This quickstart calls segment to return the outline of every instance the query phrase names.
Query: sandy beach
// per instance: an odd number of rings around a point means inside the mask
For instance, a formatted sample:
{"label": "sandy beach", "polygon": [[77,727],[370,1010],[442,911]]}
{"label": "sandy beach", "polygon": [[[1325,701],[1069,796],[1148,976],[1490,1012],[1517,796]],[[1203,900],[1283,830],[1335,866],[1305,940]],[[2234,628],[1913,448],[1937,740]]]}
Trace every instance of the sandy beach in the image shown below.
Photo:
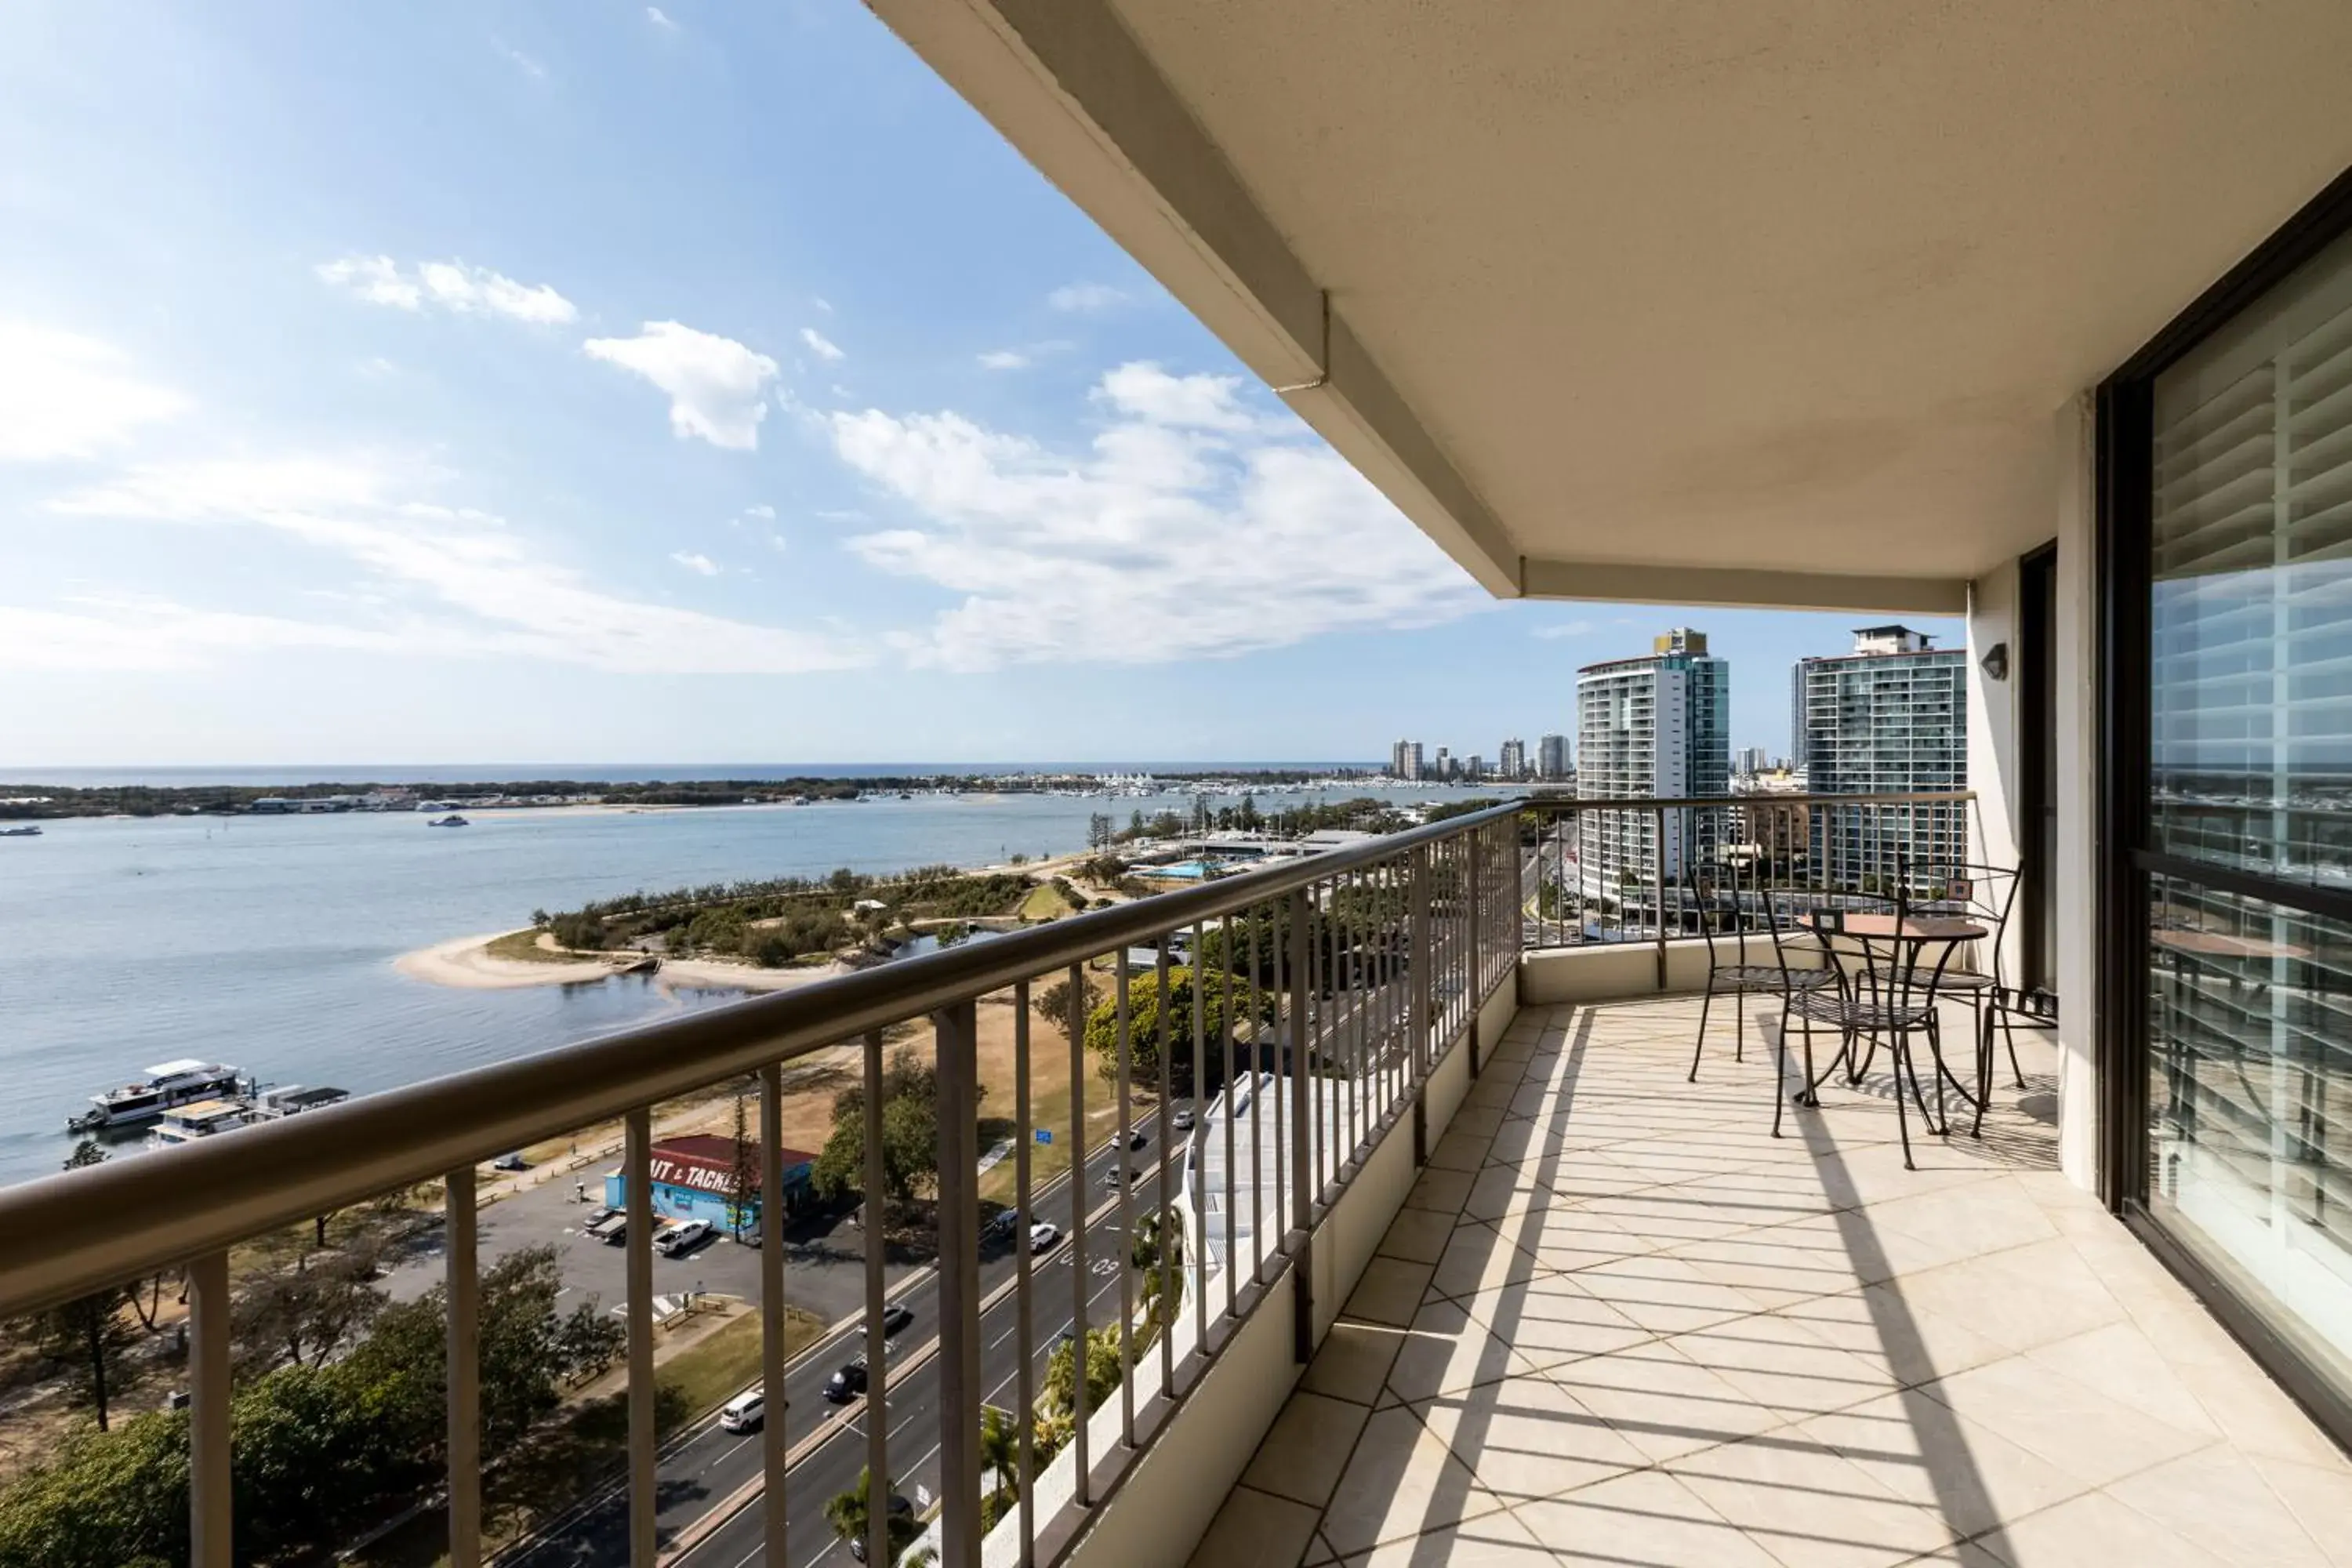
{"label": "sandy beach", "polygon": [[[509,959],[491,954],[488,947],[511,931],[462,937],[404,954],[394,960],[394,967],[409,977],[453,988],[491,990],[594,983],[608,977],[643,957],[642,953],[616,954],[610,959],[571,962]],[[763,992],[782,991],[813,984],[847,972],[839,964],[774,970],[715,959],[666,960],[656,976],[657,984],[668,986]]]}

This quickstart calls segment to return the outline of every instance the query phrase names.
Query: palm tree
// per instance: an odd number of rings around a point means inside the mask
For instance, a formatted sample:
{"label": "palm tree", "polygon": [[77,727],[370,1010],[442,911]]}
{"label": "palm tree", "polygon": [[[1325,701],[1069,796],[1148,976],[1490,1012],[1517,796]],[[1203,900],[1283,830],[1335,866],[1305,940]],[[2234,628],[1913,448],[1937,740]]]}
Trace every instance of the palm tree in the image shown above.
{"label": "palm tree", "polygon": [[1131,1264],[1142,1275],[1141,1294],[1147,1320],[1156,1331],[1164,1329],[1167,1320],[1181,1311],[1182,1301],[1182,1231],[1181,1216],[1173,1216],[1168,1246],[1162,1247],[1159,1213],[1147,1211],[1137,1225],[1131,1243]]}
{"label": "palm tree", "polygon": [[1015,1493],[1017,1484],[1016,1471],[1019,1457],[1019,1433],[1014,1420],[1003,1409],[989,1405],[984,1409],[980,1445],[982,1461],[996,1477],[998,1493],[1009,1498]]}
{"label": "palm tree", "polygon": [[[868,1536],[871,1508],[871,1469],[862,1468],[856,1488],[835,1495],[825,1503],[825,1519],[838,1538],[845,1542],[861,1542]],[[887,1552],[892,1563],[921,1534],[921,1529],[910,1513],[889,1512],[886,1525]]]}

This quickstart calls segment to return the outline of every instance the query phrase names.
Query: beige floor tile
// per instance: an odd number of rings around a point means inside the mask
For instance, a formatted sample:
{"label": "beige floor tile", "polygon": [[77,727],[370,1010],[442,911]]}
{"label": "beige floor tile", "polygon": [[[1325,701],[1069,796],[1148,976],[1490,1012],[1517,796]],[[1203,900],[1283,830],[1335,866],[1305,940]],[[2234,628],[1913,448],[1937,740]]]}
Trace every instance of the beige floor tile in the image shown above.
{"label": "beige floor tile", "polygon": [[2251,1456],[2287,1459],[2324,1468],[2344,1462],[2342,1455],[2302,1410],[2241,1351],[2228,1362],[2172,1362],[2175,1372],[2230,1442]]}
{"label": "beige floor tile", "polygon": [[1535,1368],[1543,1369],[1584,1357],[1625,1350],[1657,1337],[1604,1302],[1580,1290],[1571,1279],[1559,1279],[1495,1288],[1456,1300],[1474,1319]]}
{"label": "beige floor tile", "polygon": [[2204,1447],[2212,1440],[2208,1434],[2183,1432],[2018,1355],[1923,1386],[1923,1392],[1978,1426],[2006,1438],[2090,1486],[2102,1486]]}
{"label": "beige floor tile", "polygon": [[1480,1169],[1485,1161],[1486,1139],[1466,1131],[1454,1131],[1442,1138],[1429,1150],[1427,1163],[1430,1167],[1474,1173]]}
{"label": "beige floor tile", "polygon": [[2223,1568],[2222,1561],[2100,1491],[2092,1491],[2045,1510],[2009,1523],[1978,1542],[2008,1568]]}
{"label": "beige floor tile", "polygon": [[1953,1538],[1935,1511],[1894,1496],[1832,1448],[1783,1431],[1694,1454],[1664,1467],[1719,1516],[1761,1545],[1787,1568],[1891,1568],[1926,1551],[1948,1545]]}
{"label": "beige floor tile", "polygon": [[2352,1461],[2340,1461],[2331,1466],[2308,1465],[2288,1460],[2252,1455],[2251,1461],[2274,1494],[2290,1508],[2338,1568],[2352,1568],[2352,1531],[2345,1523],[2352,1519]]}
{"label": "beige floor tile", "polygon": [[1584,1406],[1612,1424],[1654,1460],[1664,1461],[1702,1448],[1754,1436],[1785,1423],[1781,1413],[1759,1404],[1707,1370],[1654,1342],[1618,1353],[1584,1359],[1550,1369],[1547,1373]]}
{"label": "beige floor tile", "polygon": [[1667,1344],[1758,1402],[1780,1410],[1790,1418],[1830,1412],[1876,1400],[1902,1385],[1885,1357],[1861,1354],[1825,1342],[1797,1320],[1763,1313],[1667,1340]]}
{"label": "beige floor tile", "polygon": [[2124,1321],[2128,1314],[2068,1242],[2054,1239],[1904,1276],[1899,1282],[1903,1300],[1969,1328],[2010,1351],[2022,1352]]}
{"label": "beige floor tile", "polygon": [[2011,1352],[1963,1322],[1916,1305],[1901,1285],[1884,1284],[1848,1293],[1815,1298],[1773,1309],[1773,1314],[1799,1323],[1824,1342],[1884,1362],[1904,1386],[1930,1382],[2001,1359]]}
{"label": "beige floor tile", "polygon": [[1453,1235],[1454,1225],[1453,1217],[1437,1211],[1410,1207],[1400,1210],[1378,1249],[1380,1254],[1414,1263],[1433,1264],[1439,1260]]}
{"label": "beige floor tile", "polygon": [[1523,1283],[1539,1272],[1550,1272],[1530,1254],[1515,1246],[1491,1226],[1464,1225],[1454,1232],[1429,1278],[1429,1283],[1444,1296],[1458,1298],[1508,1284]]}
{"label": "beige floor tile", "polygon": [[1192,1568],[1297,1568],[1307,1550],[1317,1524],[1317,1511],[1308,1506],[1238,1486],[1229,1495],[1189,1561]]}
{"label": "beige floor tile", "polygon": [[1880,1278],[1897,1277],[2019,1247],[2058,1240],[2060,1234],[2042,1208],[2006,1176],[1987,1182],[1968,1184],[1874,1204],[1867,1211],[1868,1223],[1880,1238],[1882,1256],[1891,1267]]}
{"label": "beige floor tile", "polygon": [[1407,1195],[1406,1205],[1457,1214],[1466,1200],[1472,1184],[1472,1177],[1468,1173],[1425,1168]]}
{"label": "beige floor tile", "polygon": [[1577,1270],[1570,1277],[1591,1294],[1608,1302],[1633,1322],[1663,1335],[1692,1331],[1762,1310],[1764,1304],[1739,1289],[1708,1279],[1691,1264],[1665,1257],[1647,1256]]}
{"label": "beige floor tile", "polygon": [[1320,1508],[1328,1502],[1357,1436],[1370,1413],[1367,1405],[1305,1392],[1293,1393],[1243,1476],[1243,1485]]}
{"label": "beige floor tile", "polygon": [[2037,1456],[1966,1420],[1923,1393],[1913,1391],[1827,1415],[1805,1419],[1785,1430],[1796,1438],[1832,1448],[1892,1495],[1933,1511],[1954,1538],[1969,1537],[2080,1495],[2091,1488]]}
{"label": "beige floor tile", "polygon": [[1346,1568],[1425,1568],[1441,1563],[1449,1568],[1553,1568],[1559,1559],[1538,1543],[1532,1532],[1509,1512],[1493,1512],[1464,1525],[1437,1530],[1347,1559]]}
{"label": "beige floor tile", "polygon": [[1440,1302],[1423,1308],[1403,1337],[1391,1367],[1383,1397],[1409,1403],[1422,1401],[1509,1375],[1529,1373],[1535,1369],[1507,1343],[1454,1303]]}
{"label": "beige floor tile", "polygon": [[1763,1549],[1714,1514],[1685,1485],[1660,1470],[1646,1470],[1604,1481],[1557,1499],[1524,1504],[1515,1510],[1520,1521],[1565,1564],[1652,1568],[1780,1568]]}
{"label": "beige floor tile", "polygon": [[1334,1324],[1310,1363],[1300,1386],[1310,1392],[1370,1406],[1376,1402],[1408,1331],[1386,1324],[1371,1324],[1343,1319]]}
{"label": "beige floor tile", "polygon": [[1539,1376],[1519,1376],[1481,1385],[1413,1407],[1424,1423],[1474,1474],[1479,1485],[1510,1502],[1556,1495],[1650,1463],[1648,1456],[1554,1383]]}
{"label": "beige floor tile", "polygon": [[[2224,1444],[2218,1444],[2108,1486],[2108,1494],[2146,1517],[2241,1568],[2333,1568],[2326,1552],[2298,1514],[2246,1457]],[[2352,1514],[2341,1514],[2320,1528],[2339,1543],[2352,1526]]]}
{"label": "beige floor tile", "polygon": [[1410,1325],[1421,1307],[1423,1296],[1431,1279],[1431,1266],[1376,1256],[1370,1260],[1345,1308],[1345,1315],[1363,1321],[1402,1326]]}
{"label": "beige floor tile", "polygon": [[2222,1434],[2188,1387],[2136,1324],[2125,1321],[2028,1351],[2027,1359],[2179,1430],[2213,1439]]}
{"label": "beige floor tile", "polygon": [[1373,1413],[1365,1426],[1324,1516],[1321,1531],[1333,1549],[1345,1556],[1379,1545],[1469,1521],[1498,1510],[1501,1502],[1476,1484],[1471,1473],[1408,1406],[1396,1406]]}

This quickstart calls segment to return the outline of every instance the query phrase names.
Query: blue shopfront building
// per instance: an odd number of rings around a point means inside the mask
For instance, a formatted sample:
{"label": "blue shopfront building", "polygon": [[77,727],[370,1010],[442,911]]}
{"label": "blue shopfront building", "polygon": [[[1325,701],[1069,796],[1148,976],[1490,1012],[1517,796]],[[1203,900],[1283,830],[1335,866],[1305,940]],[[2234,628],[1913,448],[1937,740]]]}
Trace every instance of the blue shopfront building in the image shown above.
{"label": "blue shopfront building", "polygon": [[[665,1219],[702,1219],[723,1230],[731,1228],[730,1191],[735,1187],[739,1145],[732,1137],[694,1133],[656,1142],[650,1150],[651,1201],[655,1215]],[[782,1151],[782,1175],[786,1214],[796,1212],[812,1197],[811,1175],[815,1155],[787,1148]],[[742,1167],[752,1172],[753,1195],[740,1221],[746,1226],[757,1222],[757,1145],[740,1144]],[[625,1173],[616,1168],[604,1178],[604,1202],[614,1208],[625,1207]]]}

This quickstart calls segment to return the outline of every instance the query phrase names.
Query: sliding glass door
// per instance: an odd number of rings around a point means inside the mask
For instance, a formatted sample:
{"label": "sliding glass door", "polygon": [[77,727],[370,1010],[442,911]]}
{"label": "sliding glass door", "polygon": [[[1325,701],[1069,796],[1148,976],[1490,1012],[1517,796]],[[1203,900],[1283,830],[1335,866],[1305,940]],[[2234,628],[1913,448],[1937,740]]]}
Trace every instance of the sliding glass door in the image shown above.
{"label": "sliding glass door", "polygon": [[2134,616],[2145,631],[2142,795],[2126,814],[2142,908],[2123,938],[2137,944],[2136,1012],[2138,1196],[2146,1215],[2286,1348],[2317,1385],[2352,1403],[2352,235],[2330,242],[2146,378],[2139,405],[2145,445],[2116,456],[2147,465],[2132,487],[2146,512],[2110,538],[2140,558],[2118,564],[2146,593]]}

